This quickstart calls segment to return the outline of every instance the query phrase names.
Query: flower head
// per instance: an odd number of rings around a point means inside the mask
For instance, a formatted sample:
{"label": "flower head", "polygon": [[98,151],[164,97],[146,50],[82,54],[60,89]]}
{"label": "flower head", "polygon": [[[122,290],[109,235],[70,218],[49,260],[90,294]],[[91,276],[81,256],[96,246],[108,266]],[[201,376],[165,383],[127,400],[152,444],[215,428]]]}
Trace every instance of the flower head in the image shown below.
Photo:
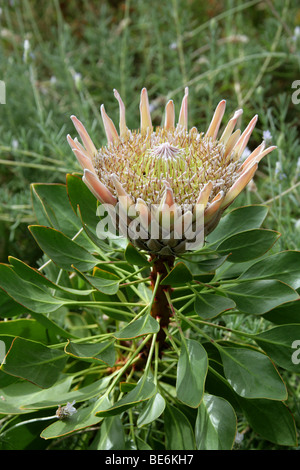
{"label": "flower head", "polygon": [[[130,131],[126,125],[124,104],[118,92],[114,89],[114,94],[119,104],[120,118],[118,131],[102,105],[101,113],[108,144],[97,150],[84,127],[74,115],[71,118],[81,138],[82,143],[68,135],[67,139],[72,149],[84,171],[83,181],[102,204],[108,204],[114,207],[117,214],[116,224],[121,232],[126,234],[138,247],[156,253],[169,255],[187,251],[188,241],[208,234],[215,228],[223,212],[234,200],[254,176],[260,160],[276,147],[265,148],[265,142],[261,143],[246,159],[242,157],[257,121],[256,114],[243,132],[234,129],[242,113],[241,109],[236,111],[218,138],[226,103],[223,99],[218,105],[206,132],[200,132],[194,127],[188,130],[188,87],[185,91],[176,125],[174,105],[172,99],[166,104],[164,126],[153,129],[147,90],[142,88],[140,100],[140,127],[138,131]],[[139,232],[134,234],[132,228],[128,230],[130,223],[135,221],[139,213]]]}

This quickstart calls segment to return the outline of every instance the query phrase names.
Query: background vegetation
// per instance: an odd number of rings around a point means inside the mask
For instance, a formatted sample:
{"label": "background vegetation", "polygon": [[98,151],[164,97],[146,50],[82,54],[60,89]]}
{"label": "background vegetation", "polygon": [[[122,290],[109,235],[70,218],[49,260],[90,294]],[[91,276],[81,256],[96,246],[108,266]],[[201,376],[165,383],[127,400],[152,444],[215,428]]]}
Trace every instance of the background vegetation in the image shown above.
{"label": "background vegetation", "polygon": [[[292,103],[292,83],[300,78],[300,9],[297,0],[232,1],[206,0],[132,1],[51,0],[44,2],[33,0],[2,0],[0,14],[0,78],[6,84],[6,104],[0,107],[0,262],[7,262],[8,255],[13,255],[34,266],[41,254],[26,226],[35,221],[30,198],[30,182],[65,182],[65,173],[80,170],[66,141],[66,134],[76,135],[69,117],[74,114],[83,121],[98,146],[104,144],[104,132],[98,107],[104,102],[110,116],[118,123],[118,105],[112,94],[113,87],[119,91],[126,105],[128,126],[133,129],[139,125],[138,107],[140,89],[147,86],[151,103],[153,120],[157,126],[162,122],[165,102],[172,97],[178,111],[185,86],[189,86],[189,124],[204,130],[218,101],[224,97],[227,101],[226,119],[240,106],[244,109],[242,126],[245,127],[254,114],[260,115],[258,123],[249,145],[252,150],[261,142],[264,132],[278,149],[262,162],[254,181],[234,205],[265,202],[271,208],[264,227],[279,231],[282,235],[275,249],[300,249],[300,152],[299,127],[300,105]],[[250,432],[240,446],[247,448],[265,448],[266,444]],[[300,391],[299,377],[292,375],[286,379]],[[300,422],[300,415],[296,410],[295,418]],[[293,409],[298,406],[296,396]]]}

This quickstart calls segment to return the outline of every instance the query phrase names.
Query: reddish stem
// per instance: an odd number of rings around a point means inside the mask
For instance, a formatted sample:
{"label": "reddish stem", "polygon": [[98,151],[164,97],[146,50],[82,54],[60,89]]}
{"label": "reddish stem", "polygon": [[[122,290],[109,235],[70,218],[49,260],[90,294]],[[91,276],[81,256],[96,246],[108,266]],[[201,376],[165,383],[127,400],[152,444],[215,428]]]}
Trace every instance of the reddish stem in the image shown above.
{"label": "reddish stem", "polygon": [[156,284],[158,273],[160,276],[159,286],[157,286],[155,298],[152,307],[151,312],[151,316],[156,319],[159,318],[160,320],[160,330],[157,336],[157,340],[159,344],[159,348],[160,352],[166,347],[165,342],[166,332],[165,334],[164,328],[168,328],[170,317],[172,314],[167,298],[166,293],[171,291],[171,287],[168,285],[161,285],[161,281],[166,277],[168,273],[168,269],[171,269],[173,267],[175,258],[171,256],[159,256],[153,255],[151,259],[153,262],[153,266],[150,277],[151,277],[152,290]]}

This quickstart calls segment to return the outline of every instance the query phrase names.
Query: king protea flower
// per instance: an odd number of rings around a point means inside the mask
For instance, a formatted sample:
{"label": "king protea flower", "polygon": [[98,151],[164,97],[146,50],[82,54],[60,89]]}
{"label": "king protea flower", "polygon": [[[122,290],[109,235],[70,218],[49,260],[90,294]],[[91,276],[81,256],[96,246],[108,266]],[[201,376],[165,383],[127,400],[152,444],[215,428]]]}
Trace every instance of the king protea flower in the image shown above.
{"label": "king protea flower", "polygon": [[[190,242],[200,236],[201,240],[216,227],[224,210],[229,206],[252,179],[262,158],[277,147],[265,148],[265,142],[261,143],[245,160],[241,158],[258,119],[256,114],[243,132],[234,129],[243,111],[240,109],[235,112],[219,137],[219,130],[225,110],[226,101],[222,100],[217,106],[209,126],[206,132],[200,132],[194,127],[188,130],[188,88],[185,89],[177,124],[175,124],[174,102],[171,100],[166,104],[164,126],[154,129],[152,125],[147,89],[142,88],[140,100],[140,128],[137,132],[129,130],[126,125],[124,104],[118,92],[114,89],[114,95],[118,101],[120,114],[119,133],[104,109],[104,104],[100,107],[108,144],[100,149],[96,148],[84,126],[75,116],[71,117],[82,143],[68,135],[67,139],[79,163],[84,170],[83,181],[100,202],[113,208],[116,214],[116,225],[119,231],[140,248],[159,255],[174,255],[189,250]],[[132,224],[139,216],[139,231],[135,230]]]}

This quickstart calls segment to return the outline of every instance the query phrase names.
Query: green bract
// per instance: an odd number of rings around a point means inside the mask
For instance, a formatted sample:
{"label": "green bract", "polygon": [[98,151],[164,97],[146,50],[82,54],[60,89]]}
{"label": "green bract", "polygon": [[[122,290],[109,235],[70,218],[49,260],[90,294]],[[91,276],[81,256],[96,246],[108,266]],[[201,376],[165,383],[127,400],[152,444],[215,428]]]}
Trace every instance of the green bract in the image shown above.
{"label": "green bract", "polygon": [[[256,205],[234,209],[222,218],[216,230],[209,235],[203,248],[176,258],[174,264],[166,265],[166,275],[153,277],[154,260],[122,238],[112,237],[102,240],[97,239],[97,202],[77,174],[68,174],[66,184],[32,184],[32,201],[38,222],[28,228],[44,254],[39,268],[29,266],[14,257],[9,257],[9,264],[0,264],[0,283],[1,341],[6,353],[0,372],[0,415],[12,417],[1,428],[1,444],[4,449],[21,429],[31,425],[27,420],[34,420],[43,440],[55,439],[85,431],[89,449],[138,449],[155,450],[232,449],[237,435],[248,427],[275,445],[293,447],[297,445],[296,431],[284,378],[288,371],[299,373],[300,327],[299,302],[300,282],[299,273],[300,251],[279,251],[275,248],[280,233],[260,228],[267,214],[266,206]],[[153,308],[160,292],[165,292],[165,303],[171,310],[170,322],[163,326],[163,318],[153,316]],[[59,420],[55,414],[60,405],[71,411],[75,399],[75,411]]]}

